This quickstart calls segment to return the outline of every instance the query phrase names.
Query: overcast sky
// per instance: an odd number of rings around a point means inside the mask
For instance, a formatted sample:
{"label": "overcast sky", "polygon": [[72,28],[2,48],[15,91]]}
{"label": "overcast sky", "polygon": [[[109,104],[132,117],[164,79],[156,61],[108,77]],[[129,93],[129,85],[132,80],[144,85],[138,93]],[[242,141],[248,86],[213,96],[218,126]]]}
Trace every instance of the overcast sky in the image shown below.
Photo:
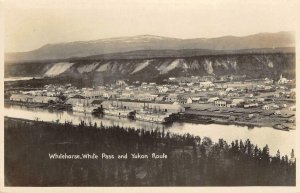
{"label": "overcast sky", "polygon": [[32,0],[20,1],[10,0],[5,3],[5,52],[27,51],[35,49],[49,43],[54,43],[91,40],[113,37],[148,34],[171,37],[182,38],[217,37],[227,35],[243,36],[263,32],[294,31],[297,23],[297,12],[300,8],[298,0],[256,0],[210,0],[206,1],[186,0],[122,0],[118,1],[112,0],[71,0],[67,1],[57,0]]}

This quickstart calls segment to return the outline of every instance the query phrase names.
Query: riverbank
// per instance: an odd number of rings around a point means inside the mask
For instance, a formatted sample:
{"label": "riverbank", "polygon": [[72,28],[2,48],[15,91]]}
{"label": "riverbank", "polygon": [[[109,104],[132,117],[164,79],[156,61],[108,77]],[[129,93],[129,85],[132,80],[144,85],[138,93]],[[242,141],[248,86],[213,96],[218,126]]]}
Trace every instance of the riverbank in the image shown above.
{"label": "riverbank", "polygon": [[260,127],[274,127],[274,125],[282,124],[292,130],[296,129],[295,120],[295,112],[289,111],[283,111],[282,114],[276,114],[275,111],[270,110],[263,110],[260,108],[247,108],[249,109],[241,108],[231,108],[217,107],[212,105],[202,104],[204,105],[189,106],[185,112],[186,115],[198,116],[200,118],[211,118],[215,123],[220,124],[231,124],[242,125],[251,127],[255,126]]}
{"label": "riverbank", "polygon": [[[172,122],[168,124],[159,124],[135,120],[106,115],[104,116],[95,116],[91,114],[87,114],[68,111],[56,111],[40,108],[28,108],[23,106],[13,105],[5,105],[4,116],[33,120],[38,120],[46,122],[61,123],[70,122],[75,125],[79,125],[83,121],[89,124],[95,125],[93,124],[102,125],[108,127],[115,126],[141,128],[146,129],[150,131],[154,130],[158,130],[162,131],[163,129],[172,133],[184,134],[189,133],[196,136],[206,136],[211,138],[215,143],[221,138],[227,141],[233,141],[237,139],[241,139],[245,140],[249,139],[262,148],[267,144],[270,146],[270,155],[276,155],[276,151],[280,149],[282,153],[290,155],[290,150],[296,147],[295,136],[295,130],[291,130],[288,132],[280,130],[277,130],[271,127],[251,127],[234,125],[218,124],[210,123],[212,124],[206,124],[182,122]],[[270,138],[267,136],[273,136]]]}
{"label": "riverbank", "polygon": [[[201,114],[198,114],[198,113],[194,111],[194,113],[177,114],[172,116],[172,120],[179,122],[183,122],[199,124],[212,124],[229,125],[246,126],[250,128],[259,127],[271,127],[273,128],[276,122],[278,123],[276,124],[281,124],[283,123],[275,121],[273,122],[268,121],[264,122],[256,122],[249,120],[248,121],[244,120],[232,120],[230,119],[230,115],[222,115],[210,113],[201,112]],[[286,122],[282,125],[287,125],[289,130],[295,130],[295,128],[293,124],[287,123]]]}
{"label": "riverbank", "polygon": [[[199,110],[189,109],[182,113],[174,114],[169,118],[169,122],[183,122],[199,124],[212,124],[231,125],[246,126],[250,128],[257,127],[274,127],[274,125],[282,125],[288,129],[286,130],[295,130],[295,124],[289,121],[289,119],[284,117],[280,117],[273,115],[264,116],[260,115],[253,115],[253,117],[249,118],[250,111],[242,111],[234,112],[234,109],[231,109],[232,112],[225,112],[218,110]],[[28,103],[16,101],[11,101],[6,99],[5,104],[25,106],[31,108],[40,108],[53,110],[68,111],[73,110],[71,105],[60,104],[56,103],[54,104]]]}
{"label": "riverbank", "polygon": [[66,110],[71,110],[73,106],[64,104],[56,103],[52,103],[54,104],[48,103],[34,103],[24,102],[16,101],[4,100],[4,103],[7,105],[17,105],[26,107],[31,108],[39,108],[53,110],[61,110],[59,111]]}

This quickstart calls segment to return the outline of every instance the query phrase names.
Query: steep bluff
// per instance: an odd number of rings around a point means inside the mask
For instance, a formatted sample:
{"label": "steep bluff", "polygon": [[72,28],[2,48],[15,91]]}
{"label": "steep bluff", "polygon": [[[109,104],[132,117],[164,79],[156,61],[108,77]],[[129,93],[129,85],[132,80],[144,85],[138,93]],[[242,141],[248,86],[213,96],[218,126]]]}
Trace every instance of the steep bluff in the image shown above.
{"label": "steep bluff", "polygon": [[213,76],[236,75],[244,75],[248,78],[267,78],[277,79],[282,74],[288,78],[295,78],[295,53],[272,53],[270,54],[257,54],[215,55],[209,56],[160,58],[144,59],[76,59],[67,61],[45,62],[15,63],[5,65],[5,77],[33,76],[56,77],[68,76],[74,78],[78,78],[87,77],[97,82],[97,80],[105,82],[109,82],[119,79],[124,79],[144,81],[155,81],[162,80],[169,77],[190,76],[204,76],[209,75]]}

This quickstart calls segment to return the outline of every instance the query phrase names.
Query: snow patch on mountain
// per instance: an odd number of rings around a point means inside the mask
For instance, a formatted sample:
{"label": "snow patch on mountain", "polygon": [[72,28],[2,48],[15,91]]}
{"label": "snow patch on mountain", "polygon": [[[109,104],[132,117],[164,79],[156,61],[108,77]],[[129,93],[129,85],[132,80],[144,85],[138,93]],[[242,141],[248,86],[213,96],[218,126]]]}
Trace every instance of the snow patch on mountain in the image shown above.
{"label": "snow patch on mountain", "polygon": [[161,71],[169,65],[172,61],[173,60],[165,60],[163,61],[159,64],[159,65],[155,67],[158,71],[160,71],[161,74]]}
{"label": "snow patch on mountain", "polygon": [[268,67],[271,68],[275,67],[274,66],[272,62],[270,60],[268,63]]}
{"label": "snow patch on mountain", "polygon": [[64,72],[70,68],[74,63],[62,62],[58,63],[56,63],[48,70],[47,71],[45,74],[45,76],[56,76]]}
{"label": "snow patch on mountain", "polygon": [[180,61],[183,68],[187,70],[188,68],[189,70],[189,67],[187,63],[183,58],[181,61]]}
{"label": "snow patch on mountain", "polygon": [[103,72],[107,71],[109,66],[110,62],[108,62],[104,64],[99,67],[96,71],[99,72]]}
{"label": "snow patch on mountain", "polygon": [[235,70],[237,70],[237,61],[235,60],[236,61],[232,61],[230,62],[231,68],[233,68]]}
{"label": "snow patch on mountain", "polygon": [[204,66],[204,67],[207,73],[209,74],[213,74],[213,70],[212,61],[206,60],[205,59]]}
{"label": "snow patch on mountain", "polygon": [[183,60],[181,59],[177,59],[168,64],[166,63],[162,64],[158,69],[159,70],[161,74],[165,74],[174,69],[178,67],[182,64],[183,64]]}
{"label": "snow patch on mountain", "polygon": [[229,68],[228,64],[230,64],[230,61],[227,60],[226,62],[221,62],[223,66],[227,71]]}
{"label": "snow patch on mountain", "polygon": [[134,66],[136,66],[132,73],[130,74],[133,74],[140,71],[149,65],[152,60],[146,60],[141,63],[138,63]]}
{"label": "snow patch on mountain", "polygon": [[273,63],[270,59],[269,57],[265,57],[266,59],[267,66],[270,68],[274,68],[274,64]]}

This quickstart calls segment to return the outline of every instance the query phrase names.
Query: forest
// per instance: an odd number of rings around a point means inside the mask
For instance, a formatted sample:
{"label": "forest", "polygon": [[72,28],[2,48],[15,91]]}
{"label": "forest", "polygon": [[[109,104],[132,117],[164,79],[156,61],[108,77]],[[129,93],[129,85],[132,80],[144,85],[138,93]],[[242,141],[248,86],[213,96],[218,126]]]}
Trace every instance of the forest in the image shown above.
{"label": "forest", "polygon": [[[269,149],[267,145],[261,149],[249,141],[236,140],[228,143],[222,139],[216,142],[204,136],[200,137],[187,134],[182,135],[170,133],[163,130],[149,130],[116,126],[107,127],[95,124],[82,122],[79,126],[68,122],[62,124],[11,118],[5,117],[4,124],[4,145],[5,156],[4,161],[5,186],[295,186],[296,176],[296,160],[293,149],[290,156],[280,154],[280,149],[275,156],[269,154]],[[100,154],[105,153],[115,155],[129,153],[150,154],[167,154],[167,159],[123,159],[99,159],[95,160],[75,159],[49,159],[49,153],[74,154],[93,153]]]}

